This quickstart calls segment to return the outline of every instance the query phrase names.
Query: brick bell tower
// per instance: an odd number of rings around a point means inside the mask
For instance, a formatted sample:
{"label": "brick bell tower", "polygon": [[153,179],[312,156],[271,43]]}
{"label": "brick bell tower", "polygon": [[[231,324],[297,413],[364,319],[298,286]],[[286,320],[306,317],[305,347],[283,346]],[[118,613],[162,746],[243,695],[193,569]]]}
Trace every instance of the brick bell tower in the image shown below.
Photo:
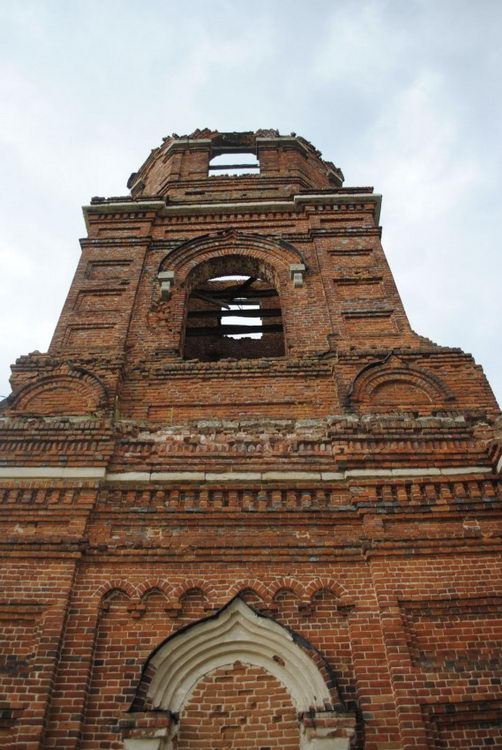
{"label": "brick bell tower", "polygon": [[367,187],[343,187],[343,174],[305,139],[268,130],[233,134],[207,130],[166,138],[130,179],[128,197],[95,198],[84,209],[88,237],[49,351],[20,357],[12,369],[12,395],[2,404],[1,441],[0,748],[87,750],[418,750],[502,748],[501,433],[498,408],[481,368],[462,350],[438,346],[411,329],[380,243],[380,196]]}

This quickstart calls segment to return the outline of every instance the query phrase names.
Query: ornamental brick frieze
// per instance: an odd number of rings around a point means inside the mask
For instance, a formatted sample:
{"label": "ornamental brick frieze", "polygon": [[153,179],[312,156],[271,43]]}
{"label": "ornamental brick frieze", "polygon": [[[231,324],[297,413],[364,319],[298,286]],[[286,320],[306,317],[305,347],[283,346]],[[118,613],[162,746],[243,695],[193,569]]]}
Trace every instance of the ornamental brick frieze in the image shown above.
{"label": "ornamental brick frieze", "polygon": [[[102,486],[97,496],[96,509],[100,511],[123,513],[135,509],[150,513],[202,513],[215,511],[223,513],[244,512],[281,512],[324,511],[339,514],[377,511],[380,518],[387,513],[392,520],[398,513],[405,512],[417,517],[424,512],[430,517],[433,506],[443,506],[444,511],[462,514],[469,511],[478,511],[487,514],[497,507],[497,501],[502,498],[502,479],[496,475],[482,476],[474,478],[464,477],[450,480],[440,477],[402,479],[391,483],[375,479],[369,481],[361,477],[351,481],[325,487],[314,487],[306,482],[295,488],[278,486],[227,488],[219,485],[211,489],[187,485],[170,488],[160,483],[154,487],[139,485],[125,488],[112,481],[108,486]],[[32,491],[13,489],[4,491],[4,502],[30,501]],[[54,490],[46,494],[57,502],[61,491]],[[36,501],[43,502],[44,491],[39,489]]]}
{"label": "ornamental brick frieze", "polygon": [[57,510],[68,508],[75,508],[88,510],[94,506],[98,493],[99,485],[96,481],[92,482],[78,481],[72,486],[67,481],[54,479],[43,481],[34,479],[22,482],[14,480],[4,480],[0,483],[0,505],[10,512],[17,510],[21,511],[36,508],[50,508]]}
{"label": "ornamental brick frieze", "polygon": [[197,609],[201,613],[215,613],[236,597],[252,605],[254,610],[263,614],[284,617],[290,608],[301,618],[314,617],[323,597],[328,596],[332,607],[342,618],[348,617],[354,609],[354,601],[340,583],[327,577],[312,577],[301,582],[292,576],[274,577],[266,580],[249,577],[242,578],[227,586],[216,585],[208,580],[194,577],[179,578],[175,576],[169,578],[155,577],[131,580],[118,577],[102,584],[96,594],[99,598],[98,615],[107,614],[113,606],[114,594],[120,592],[127,602],[127,610],[132,618],[139,619],[160,603],[170,618],[194,620],[197,616]]}
{"label": "ornamental brick frieze", "polygon": [[38,465],[43,461],[43,466],[64,466],[106,465],[113,453],[113,440],[114,430],[110,420],[69,417],[65,418],[49,417],[6,417],[0,420],[0,459],[2,467]]}
{"label": "ornamental brick frieze", "polygon": [[[205,378],[246,377],[265,374],[277,377],[301,376],[314,378],[331,376],[333,372],[333,361],[328,357],[325,361],[313,357],[269,358],[254,360],[248,360],[227,359],[216,362],[206,362],[198,360],[185,361],[180,358],[174,362],[165,360],[164,349],[152,355],[149,359],[137,362],[126,370],[125,379],[143,377],[162,378],[174,378],[200,375]],[[161,310],[166,303],[161,303],[156,310]]]}
{"label": "ornamental brick frieze", "polygon": [[466,420],[453,417],[433,417],[418,419],[409,415],[397,414],[392,416],[367,415],[362,417],[349,415],[317,420],[262,420],[258,421],[204,420],[189,424],[155,428],[147,424],[135,434],[134,439],[123,438],[118,440],[110,467],[114,471],[156,469],[161,466],[184,461],[231,463],[234,470],[250,469],[256,461],[279,466],[284,459],[311,469],[322,466],[333,470],[356,467],[372,467],[376,460],[390,465],[408,465],[421,466],[433,456],[437,466],[457,465],[466,452],[478,466],[489,466],[485,441]]}
{"label": "ornamental brick frieze", "polygon": [[327,228],[322,227],[314,228],[309,228],[306,233],[300,233],[296,231],[288,232],[287,237],[293,242],[311,242],[317,240],[328,239],[334,237],[339,237],[358,244],[351,249],[339,250],[337,254],[341,255],[356,256],[362,252],[366,255],[371,252],[371,248],[368,249],[365,244],[361,244],[367,237],[371,242],[373,238],[377,240],[381,238],[382,231],[381,227],[361,226],[357,227],[340,225]]}
{"label": "ornamental brick frieze", "polygon": [[65,368],[69,371],[79,372],[79,368],[97,377],[102,378],[106,377],[106,373],[112,372],[123,365],[124,356],[110,356],[109,354],[81,353],[73,357],[62,357],[36,351],[19,357],[12,366],[12,373],[13,382],[17,385],[22,385],[44,374],[49,374],[59,368]]}
{"label": "ornamental brick frieze", "polygon": [[371,466],[374,459],[417,466],[434,454],[437,466],[459,465],[461,456],[467,452],[478,466],[490,465],[487,449],[488,442],[494,449],[489,426],[484,429],[456,417],[431,417],[424,420],[397,414],[393,416],[366,415],[360,418],[350,415],[319,420],[262,420],[258,423],[252,421],[204,420],[184,426],[155,427],[151,424],[122,421],[84,420],[77,418],[5,418],[0,424],[0,430],[5,436],[0,445],[0,454],[5,465],[14,463],[31,464],[39,454],[46,453],[48,465],[57,464],[70,466],[107,463],[111,471],[149,469],[187,460],[232,463],[241,462],[241,468],[250,468],[256,459],[272,465],[286,459],[310,468],[322,465],[333,470],[344,468]]}
{"label": "ornamental brick frieze", "polygon": [[[217,487],[211,490],[190,487],[169,489],[161,485],[155,490],[145,487],[125,489],[117,486],[101,490],[89,528],[90,545],[104,545],[108,554],[122,550],[130,552],[143,550],[172,556],[177,550],[184,559],[200,559],[210,554],[205,543],[208,528],[218,541],[219,554],[232,559],[256,559],[259,547],[265,543],[272,558],[279,559],[288,554],[326,558],[353,556],[360,558],[386,553],[409,554],[411,542],[414,554],[427,554],[434,545],[448,555],[457,548],[487,552],[502,549],[501,481],[497,477],[480,477],[453,481],[409,480],[391,484],[355,482],[320,489],[312,487],[259,489],[255,487],[232,489]],[[148,524],[144,525],[138,516],[143,513],[148,513]],[[305,529],[306,517],[310,528]]]}

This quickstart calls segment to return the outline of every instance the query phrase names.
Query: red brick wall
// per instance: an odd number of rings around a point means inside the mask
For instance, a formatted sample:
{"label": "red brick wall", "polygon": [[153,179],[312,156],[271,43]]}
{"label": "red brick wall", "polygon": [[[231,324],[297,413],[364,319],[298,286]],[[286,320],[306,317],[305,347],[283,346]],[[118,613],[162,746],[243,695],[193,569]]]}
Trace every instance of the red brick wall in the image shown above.
{"label": "red brick wall", "polygon": [[251,750],[262,750],[276,748],[283,750],[299,750],[299,730],[297,716],[288,693],[278,680],[265,670],[236,662],[233,666],[216,670],[207,675],[197,683],[180,716],[180,727],[177,740],[177,750],[206,750],[210,747],[216,750],[239,750],[245,746]]}
{"label": "red brick wall", "polygon": [[[48,354],[21,356],[13,368],[13,391],[0,420],[0,747],[22,750],[122,748],[124,739],[173,729],[177,718],[164,711],[152,712],[141,690],[151,655],[169,636],[218,612],[236,596],[292,631],[322,673],[341,722],[336,730],[320,715],[301,717],[305,731],[325,729],[341,739],[355,723],[354,750],[430,750],[500,746],[502,614],[502,534],[501,437],[498,407],[480,367],[462,351],[438,346],[411,331],[382,248],[370,188],[340,188],[329,165],[307,144],[276,140],[261,152],[262,174],[247,179],[206,178],[207,159],[219,136],[203,132],[195,148],[177,144],[164,161],[170,142],[152,155],[139,172],[146,185],[131,197],[96,200],[88,212],[89,236]],[[278,290],[285,331],[285,356],[203,362],[183,359],[187,299],[208,268],[224,268],[228,258],[237,255]],[[242,665],[222,669],[201,679],[181,719],[178,747],[298,747],[299,721],[287,692],[265,671]],[[161,300],[158,270],[176,271],[171,297]],[[301,261],[307,265],[303,287],[294,288],[288,266]]]}

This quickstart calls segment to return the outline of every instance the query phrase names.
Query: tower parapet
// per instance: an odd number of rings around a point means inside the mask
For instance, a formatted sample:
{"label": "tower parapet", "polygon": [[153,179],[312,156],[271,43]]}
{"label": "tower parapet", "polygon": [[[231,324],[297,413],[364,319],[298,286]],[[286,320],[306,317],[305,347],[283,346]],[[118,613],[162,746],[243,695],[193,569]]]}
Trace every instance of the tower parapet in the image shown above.
{"label": "tower parapet", "polygon": [[[161,196],[173,201],[191,202],[198,197],[205,201],[258,198],[274,195],[278,200],[303,190],[339,188],[343,183],[343,174],[333,163],[321,159],[321,153],[307,141],[293,133],[288,136],[281,135],[275,130],[261,130],[243,133],[214,131],[204,129],[185,136],[172,135],[164,139],[162,145],[154,149],[138,171],[131,174],[128,185],[134,198],[145,196]],[[234,180],[227,173],[244,166],[248,169],[244,179]],[[243,156],[252,155],[255,161],[253,166],[240,164]],[[214,159],[223,156],[226,164],[214,165]]]}

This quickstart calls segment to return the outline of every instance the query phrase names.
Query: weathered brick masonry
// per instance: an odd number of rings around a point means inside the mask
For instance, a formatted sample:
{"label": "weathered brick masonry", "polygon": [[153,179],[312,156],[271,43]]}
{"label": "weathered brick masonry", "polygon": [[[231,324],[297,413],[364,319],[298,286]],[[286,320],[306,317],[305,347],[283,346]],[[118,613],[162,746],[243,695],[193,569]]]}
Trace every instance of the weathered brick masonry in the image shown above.
{"label": "weathered brick masonry", "polygon": [[[12,395],[2,404],[1,441],[0,747],[9,749],[244,750],[405,750],[502,748],[502,607],[501,544],[502,432],[499,410],[481,368],[462,350],[439,346],[412,332],[380,243],[379,196],[370,188],[343,188],[343,174],[304,139],[267,130],[241,134],[204,131],[166,138],[129,181],[129,197],[95,198],[83,209],[88,231],[80,261],[48,353],[23,355],[13,366]],[[234,165],[242,154],[256,154],[258,167],[238,177],[213,168],[222,154]],[[233,338],[248,322],[258,338]]]}

